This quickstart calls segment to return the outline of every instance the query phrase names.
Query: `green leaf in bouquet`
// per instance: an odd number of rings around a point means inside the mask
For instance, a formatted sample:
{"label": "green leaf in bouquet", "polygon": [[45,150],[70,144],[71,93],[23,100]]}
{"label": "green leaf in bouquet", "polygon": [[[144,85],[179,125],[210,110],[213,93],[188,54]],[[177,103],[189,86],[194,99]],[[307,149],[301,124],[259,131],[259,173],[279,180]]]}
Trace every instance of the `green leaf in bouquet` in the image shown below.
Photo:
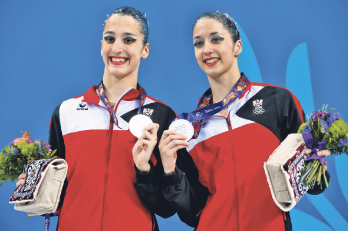
{"label": "green leaf in bouquet", "polygon": [[332,152],[334,152],[336,148],[337,149],[338,148],[337,144],[333,143],[327,143],[326,147],[328,150],[332,150]]}
{"label": "green leaf in bouquet", "polygon": [[39,139],[34,141],[34,140],[29,139],[29,136],[27,132],[24,132],[22,138],[18,138],[14,139],[11,143],[2,150],[0,154],[0,186],[4,183],[17,179],[20,173],[22,173],[24,166],[30,162],[34,160],[54,158],[58,157],[53,155],[57,152],[55,150],[53,151],[49,148],[50,146],[45,142]]}
{"label": "green leaf in bouquet", "polygon": [[323,141],[326,141],[328,144],[330,142],[331,136],[329,132],[325,134],[324,133]]}
{"label": "green leaf in bouquet", "polygon": [[306,123],[302,123],[299,128],[297,133],[302,133],[303,128],[308,124]]}
{"label": "green leaf in bouquet", "polygon": [[54,158],[59,158],[54,154],[58,151],[56,150],[52,150],[54,151],[50,150],[46,155],[45,159]]}

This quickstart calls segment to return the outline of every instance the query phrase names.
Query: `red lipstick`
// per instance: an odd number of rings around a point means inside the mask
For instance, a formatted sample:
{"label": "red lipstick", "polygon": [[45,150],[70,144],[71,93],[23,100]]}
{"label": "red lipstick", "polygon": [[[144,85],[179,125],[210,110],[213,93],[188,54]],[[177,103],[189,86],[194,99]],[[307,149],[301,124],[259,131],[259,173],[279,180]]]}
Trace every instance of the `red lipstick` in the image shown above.
{"label": "red lipstick", "polygon": [[213,57],[212,58],[208,58],[204,59],[204,63],[208,66],[212,66],[216,64],[217,64],[220,59],[221,58]]}
{"label": "red lipstick", "polygon": [[115,56],[111,56],[110,58],[109,56],[109,60],[111,64],[116,65],[121,65],[125,64],[128,60],[128,58],[126,57]]}

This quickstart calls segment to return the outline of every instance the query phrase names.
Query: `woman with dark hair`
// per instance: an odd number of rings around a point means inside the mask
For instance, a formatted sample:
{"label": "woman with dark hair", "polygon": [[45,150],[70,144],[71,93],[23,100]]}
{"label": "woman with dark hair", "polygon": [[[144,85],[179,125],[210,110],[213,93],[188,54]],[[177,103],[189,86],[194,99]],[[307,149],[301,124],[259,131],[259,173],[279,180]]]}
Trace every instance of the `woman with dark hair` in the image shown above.
{"label": "woman with dark hair", "polygon": [[[239,31],[234,20],[226,14],[215,12],[202,14],[195,22],[193,28],[193,40],[196,58],[199,65],[206,74],[211,88],[207,90],[200,99],[197,110],[179,117],[193,122],[194,130],[194,138],[188,141],[186,136],[172,130],[165,130],[159,145],[164,171],[163,180],[169,182],[163,190],[165,198],[177,212],[180,218],[185,222],[201,231],[221,230],[292,230],[289,213],[281,211],[273,201],[264,171],[263,165],[279,144],[291,133],[296,133],[300,124],[304,122],[304,113],[300,104],[296,97],[287,89],[268,84],[250,82],[244,73],[239,72],[237,56],[242,52],[242,44]],[[187,168],[186,163],[190,156],[198,170],[199,181],[205,186],[206,190],[197,187],[191,183],[191,169]],[[189,156],[175,153],[182,148],[187,148]],[[326,157],[331,152],[327,150],[323,150],[317,153]],[[310,193],[319,193],[324,190],[316,188]]]}
{"label": "woman with dark hair", "polygon": [[[158,198],[158,184],[154,184],[155,170],[154,165],[161,166],[157,142],[163,131],[176,116],[175,112],[164,104],[147,95],[145,90],[137,83],[138,72],[141,59],[147,58],[149,54],[148,33],[148,24],[145,15],[132,7],[123,7],[115,10],[107,17],[103,30],[103,37],[101,49],[101,55],[105,64],[104,73],[101,83],[90,87],[84,94],[65,101],[56,108],[51,119],[49,139],[52,149],[57,149],[57,155],[67,161],[69,168],[58,211],[59,217],[57,230],[66,231],[89,230],[93,231],[124,230],[158,230],[154,212],[166,217],[171,215],[175,212]],[[26,176],[22,173],[17,184],[23,184]]]}

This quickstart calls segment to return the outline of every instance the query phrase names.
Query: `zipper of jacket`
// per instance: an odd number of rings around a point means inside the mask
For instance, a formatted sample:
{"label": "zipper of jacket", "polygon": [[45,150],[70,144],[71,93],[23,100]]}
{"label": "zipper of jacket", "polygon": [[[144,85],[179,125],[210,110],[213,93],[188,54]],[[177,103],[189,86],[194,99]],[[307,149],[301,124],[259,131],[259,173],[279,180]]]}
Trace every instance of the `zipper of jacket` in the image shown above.
{"label": "zipper of jacket", "polygon": [[104,188],[103,201],[102,208],[101,225],[101,231],[103,231],[103,223],[105,207],[105,201],[107,190],[106,191],[108,179],[108,174],[110,155],[111,149],[111,145],[113,130],[114,123],[112,119],[111,112],[110,115],[109,132],[109,137],[108,146],[106,154],[105,172],[104,181]]}
{"label": "zipper of jacket", "polygon": [[[108,138],[109,138],[108,142],[108,146],[106,154],[105,174],[104,181],[104,189],[102,205],[101,225],[101,231],[103,231],[103,224],[105,205],[106,191],[108,178],[109,160],[110,160],[111,146],[113,131],[114,122],[112,118],[112,114],[106,107],[101,105],[98,103],[91,103],[93,104],[102,108],[103,108],[108,111],[110,116],[109,125],[109,131],[108,129],[109,134]],[[116,111],[118,107],[118,106],[122,99],[131,89],[132,88],[129,88],[122,94],[118,100],[115,105],[116,105],[114,111]]]}
{"label": "zipper of jacket", "polygon": [[[108,138],[109,138],[107,151],[106,154],[106,158],[104,184],[103,204],[102,207],[101,226],[101,231],[103,231],[103,224],[105,205],[105,200],[107,192],[106,187],[107,189],[108,175],[109,163],[111,151],[111,146],[113,133],[114,121],[113,121],[111,112],[109,112],[110,116],[109,125],[109,134]],[[127,91],[122,94],[118,100],[115,105],[115,107],[113,110],[116,112],[118,107],[120,102],[121,102],[123,97],[131,90],[129,88]],[[104,108],[107,110],[109,110],[107,108],[103,107]],[[116,115],[116,113],[115,112],[115,117]]]}
{"label": "zipper of jacket", "polygon": [[230,111],[229,111],[226,118],[225,119],[228,127],[228,131],[230,136],[231,143],[230,141],[231,147],[232,155],[232,168],[230,169],[233,169],[234,173],[233,173],[235,185],[236,185],[235,189],[236,201],[236,208],[237,206],[236,215],[236,222],[237,230],[239,230],[240,229],[239,224],[239,205],[238,200],[239,202],[238,193],[238,188],[237,181],[235,164],[236,164],[234,156],[235,155],[234,150],[233,144],[232,139],[233,141],[232,132],[232,127],[229,117],[230,119]]}

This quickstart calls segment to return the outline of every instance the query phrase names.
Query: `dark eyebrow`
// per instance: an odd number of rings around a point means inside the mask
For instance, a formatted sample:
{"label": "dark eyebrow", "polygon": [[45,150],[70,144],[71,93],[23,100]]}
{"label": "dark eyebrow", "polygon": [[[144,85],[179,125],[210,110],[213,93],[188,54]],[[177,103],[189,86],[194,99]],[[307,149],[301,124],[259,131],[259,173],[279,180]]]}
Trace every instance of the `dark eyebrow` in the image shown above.
{"label": "dark eyebrow", "polygon": [[213,32],[209,34],[212,36],[220,33],[217,32]]}
{"label": "dark eyebrow", "polygon": [[128,32],[127,32],[122,35],[128,35],[129,37],[129,35],[137,37],[136,36],[136,35],[132,33]]}
{"label": "dark eyebrow", "polygon": [[[211,35],[209,36],[212,36],[220,33],[216,32],[213,32],[209,34]],[[197,39],[201,37],[200,35],[197,36],[192,39]]]}
{"label": "dark eyebrow", "polygon": [[[132,36],[136,37],[137,36],[133,33],[129,32],[126,32],[122,35],[125,36]],[[112,35],[116,34],[112,31],[107,31],[103,34],[105,35],[106,34],[114,34]]]}

